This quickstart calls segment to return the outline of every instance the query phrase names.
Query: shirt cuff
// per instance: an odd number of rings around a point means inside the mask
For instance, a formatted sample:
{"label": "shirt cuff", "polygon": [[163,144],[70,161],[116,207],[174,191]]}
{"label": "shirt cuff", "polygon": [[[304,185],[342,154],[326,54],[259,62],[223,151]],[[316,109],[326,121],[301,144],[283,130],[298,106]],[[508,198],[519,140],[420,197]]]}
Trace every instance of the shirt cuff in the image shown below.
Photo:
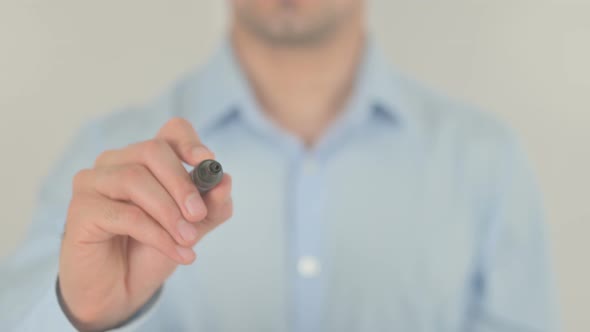
{"label": "shirt cuff", "polygon": [[[62,308],[57,280],[56,287],[51,289],[44,295],[33,309],[30,315],[25,320],[19,328],[18,331],[69,331],[76,332],[77,330],[67,316]],[[157,307],[162,290],[162,286],[158,290],[147,303],[130,318],[121,324],[106,331],[117,332],[129,332],[138,330],[153,314]]]}
{"label": "shirt cuff", "polygon": [[163,287],[162,285],[143,307],[127,320],[121,324],[114,328],[110,329],[106,331],[113,332],[128,332],[137,330],[153,315],[157,308],[159,303],[160,296],[162,292]]}

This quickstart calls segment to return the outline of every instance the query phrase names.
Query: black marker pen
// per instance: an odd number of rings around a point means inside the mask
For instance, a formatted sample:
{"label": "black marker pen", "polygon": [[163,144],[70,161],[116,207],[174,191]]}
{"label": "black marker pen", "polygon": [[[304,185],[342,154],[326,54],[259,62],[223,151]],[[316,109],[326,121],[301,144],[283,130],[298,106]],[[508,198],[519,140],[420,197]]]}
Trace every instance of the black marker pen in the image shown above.
{"label": "black marker pen", "polygon": [[208,159],[203,161],[189,173],[193,182],[197,187],[200,193],[203,194],[212,189],[220,182],[223,176],[223,172],[222,167],[220,163],[212,159]]}

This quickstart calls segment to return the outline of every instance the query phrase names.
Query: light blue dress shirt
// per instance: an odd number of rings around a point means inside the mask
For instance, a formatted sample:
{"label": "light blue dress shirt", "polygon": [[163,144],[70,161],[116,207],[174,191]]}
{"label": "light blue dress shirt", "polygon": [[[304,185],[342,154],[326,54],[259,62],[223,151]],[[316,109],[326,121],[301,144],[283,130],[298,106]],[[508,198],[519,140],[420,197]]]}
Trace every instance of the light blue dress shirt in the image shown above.
{"label": "light blue dress shirt", "polygon": [[91,166],[99,152],[152,138],[167,119],[177,115],[188,119],[234,179],[234,217],[209,235],[196,247],[199,258],[190,266],[181,266],[151,301],[128,322],[115,330],[125,331],[511,331],[553,331],[557,329],[539,195],[520,147],[511,131],[490,116],[432,92],[391,69],[372,41],[368,42],[352,96],[345,109],[313,149],[307,149],[298,138],[280,129],[261,112],[236,61],[231,45],[227,40],[207,65],[176,83],[161,97],[143,106],[117,112],[91,122],[81,131],[45,183],[27,240],[0,268],[0,331],[67,331],[73,329],[60,308],[55,291],[60,240],[70,195],[71,179],[77,170]]}

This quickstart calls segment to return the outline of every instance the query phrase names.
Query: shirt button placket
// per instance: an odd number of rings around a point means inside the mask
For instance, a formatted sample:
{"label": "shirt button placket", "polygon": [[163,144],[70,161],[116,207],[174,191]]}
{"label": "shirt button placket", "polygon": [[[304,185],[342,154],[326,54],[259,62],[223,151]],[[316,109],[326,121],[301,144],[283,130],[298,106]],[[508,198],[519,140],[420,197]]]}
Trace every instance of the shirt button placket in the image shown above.
{"label": "shirt button placket", "polygon": [[317,157],[311,154],[302,154],[296,165],[293,202],[294,206],[292,218],[292,232],[291,236],[292,246],[292,269],[294,273],[293,297],[294,301],[294,315],[295,331],[319,331],[322,312],[323,292],[323,279],[322,262],[323,226],[322,214],[323,206],[322,198],[323,192],[323,183],[321,166]]}

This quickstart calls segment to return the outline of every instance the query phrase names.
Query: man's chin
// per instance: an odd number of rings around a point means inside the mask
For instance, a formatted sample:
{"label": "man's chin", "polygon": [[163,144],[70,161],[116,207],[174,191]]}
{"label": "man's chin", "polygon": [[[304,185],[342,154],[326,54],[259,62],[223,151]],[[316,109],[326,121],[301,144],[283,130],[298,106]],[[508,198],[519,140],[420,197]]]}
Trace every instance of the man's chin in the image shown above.
{"label": "man's chin", "polygon": [[319,45],[329,40],[332,36],[336,34],[341,23],[335,17],[318,22],[309,22],[309,19],[298,16],[294,13],[286,15],[279,15],[282,17],[274,17],[268,21],[245,19],[241,25],[249,32],[264,42],[274,46],[295,47],[306,47]]}

